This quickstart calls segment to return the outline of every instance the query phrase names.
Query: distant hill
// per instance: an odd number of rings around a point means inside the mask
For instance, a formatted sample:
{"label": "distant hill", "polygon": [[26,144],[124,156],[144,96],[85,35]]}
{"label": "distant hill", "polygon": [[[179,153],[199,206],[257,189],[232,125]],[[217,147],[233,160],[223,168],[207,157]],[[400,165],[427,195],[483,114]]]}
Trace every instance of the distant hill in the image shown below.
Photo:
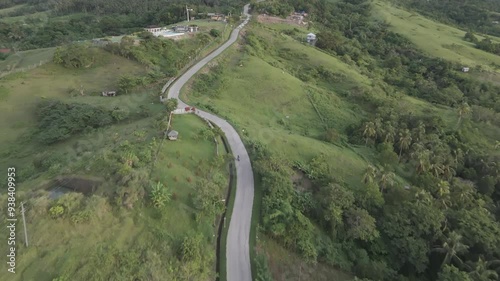
{"label": "distant hill", "polygon": [[392,2],[410,9],[415,10],[425,15],[444,22],[453,24],[479,32],[497,36],[500,36],[500,1],[490,0],[475,0],[471,1],[459,0],[428,1],[414,0],[398,0]]}

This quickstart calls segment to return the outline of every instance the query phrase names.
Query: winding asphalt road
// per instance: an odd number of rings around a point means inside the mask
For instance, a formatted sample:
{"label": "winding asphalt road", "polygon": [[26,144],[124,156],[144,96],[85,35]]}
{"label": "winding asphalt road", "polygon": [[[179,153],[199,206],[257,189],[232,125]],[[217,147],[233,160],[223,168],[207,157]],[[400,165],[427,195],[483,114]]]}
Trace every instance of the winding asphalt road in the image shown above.
{"label": "winding asphalt road", "polygon": [[[235,129],[225,120],[213,114],[199,110],[197,110],[197,115],[209,120],[221,128],[225,134],[229,145],[235,157],[240,156],[240,161],[236,161],[237,185],[236,189],[234,206],[230,222],[227,240],[226,253],[227,267],[227,281],[252,281],[249,247],[249,240],[254,194],[254,182],[253,173],[250,160],[243,143]],[[193,76],[210,61],[219,55],[237,40],[240,30],[248,23],[250,16],[248,13],[249,3],[244,8],[245,21],[239,26],[233,30],[228,41],[197,63],[175,81],[168,90],[168,98],[176,98],[178,101],[178,108],[184,108],[189,105],[186,104],[179,99],[179,92],[189,79]]]}

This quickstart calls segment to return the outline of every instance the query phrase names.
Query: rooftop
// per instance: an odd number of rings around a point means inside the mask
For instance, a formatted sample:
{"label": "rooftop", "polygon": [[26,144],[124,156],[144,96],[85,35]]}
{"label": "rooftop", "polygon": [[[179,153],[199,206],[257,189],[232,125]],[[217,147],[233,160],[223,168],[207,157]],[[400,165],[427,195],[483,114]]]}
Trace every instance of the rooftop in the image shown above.
{"label": "rooftop", "polygon": [[177,137],[179,133],[177,131],[173,130],[169,131],[171,132],[168,132],[167,136],[170,137]]}

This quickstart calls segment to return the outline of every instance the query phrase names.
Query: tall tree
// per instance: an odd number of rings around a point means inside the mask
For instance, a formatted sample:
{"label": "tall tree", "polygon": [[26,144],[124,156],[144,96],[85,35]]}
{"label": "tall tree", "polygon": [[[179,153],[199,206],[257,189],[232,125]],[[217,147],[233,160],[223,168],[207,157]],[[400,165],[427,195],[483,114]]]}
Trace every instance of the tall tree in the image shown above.
{"label": "tall tree", "polygon": [[385,189],[390,186],[393,186],[395,182],[395,174],[392,172],[386,169],[383,169],[379,171],[378,178],[378,182],[380,187],[380,191],[383,192],[384,192]]}
{"label": "tall tree", "polygon": [[454,261],[461,265],[463,262],[458,255],[467,252],[469,247],[462,243],[462,236],[458,233],[452,230],[445,239],[441,247],[435,248],[434,247],[433,251],[441,253],[445,255],[442,263],[441,267],[448,264],[453,261]]}
{"label": "tall tree", "polygon": [[401,155],[403,150],[407,150],[410,147],[412,140],[411,134],[409,130],[408,129],[404,129],[403,131],[399,133],[399,140],[398,142],[400,150],[399,153],[399,159],[401,159]]}
{"label": "tall tree", "polygon": [[376,127],[374,123],[375,122],[366,122],[364,128],[363,132],[363,136],[365,139],[365,144],[368,144],[368,141],[372,139],[375,139],[377,134]]}
{"label": "tall tree", "polygon": [[480,256],[477,262],[474,263],[472,267],[473,269],[470,273],[469,271],[469,276],[471,276],[473,280],[484,281],[498,280],[499,276],[497,272],[489,268],[491,264],[491,263],[485,260],[484,259],[484,258]]}
{"label": "tall tree", "polygon": [[385,134],[384,141],[390,143],[394,143],[396,135],[396,132],[394,126],[390,123],[392,122],[386,122],[385,125],[384,132]]}
{"label": "tall tree", "polygon": [[377,175],[378,171],[374,166],[370,165],[365,169],[365,171],[363,177],[362,182],[366,184],[373,184]]}

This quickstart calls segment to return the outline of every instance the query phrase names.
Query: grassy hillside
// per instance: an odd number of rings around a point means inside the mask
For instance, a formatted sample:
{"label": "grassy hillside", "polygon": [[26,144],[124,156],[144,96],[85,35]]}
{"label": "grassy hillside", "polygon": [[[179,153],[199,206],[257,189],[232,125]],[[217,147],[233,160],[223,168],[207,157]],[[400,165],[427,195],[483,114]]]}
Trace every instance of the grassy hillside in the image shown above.
{"label": "grassy hillside", "polygon": [[[16,167],[17,200],[26,202],[26,217],[30,245],[27,249],[22,243],[19,224],[17,235],[17,263],[15,276],[1,275],[0,280],[119,280],[138,279],[157,280],[214,279],[217,219],[222,210],[228,179],[227,164],[224,149],[214,144],[214,134],[203,120],[191,115],[175,116],[170,122],[172,128],[180,133],[177,141],[162,141],[168,121],[166,106],[158,101],[159,90],[169,78],[162,75],[150,83],[128,87],[127,93],[120,88],[124,76],[147,80],[153,68],[100,49],[92,49],[95,63],[87,68],[69,68],[50,62],[31,70],[10,74],[0,78],[0,126],[4,133],[0,139],[0,168]],[[38,60],[42,56],[52,59],[53,48],[20,53],[7,59],[20,58],[18,66],[31,60]],[[78,128],[54,143],[40,142],[40,135],[60,135],[61,129]],[[178,43],[186,52],[203,46],[194,38]],[[101,91],[119,90],[117,97],[101,97]],[[98,115],[103,125],[88,122]],[[161,54],[171,55],[176,51],[171,48]],[[2,208],[1,220],[5,219],[6,210]],[[174,54],[176,60],[183,59],[182,54]],[[0,200],[7,201],[5,192]],[[7,235],[6,229],[1,229],[2,235]]]}
{"label": "grassy hillside", "polygon": [[[0,280],[52,280],[58,276],[66,280],[94,280],[125,279],[131,276],[153,280],[163,280],[168,277],[173,279],[190,273],[189,262],[185,260],[181,266],[175,257],[182,248],[182,244],[188,237],[200,237],[199,245],[193,245],[195,251],[199,251],[203,262],[199,266],[198,274],[214,275],[213,268],[215,260],[215,227],[210,219],[194,220],[199,211],[193,203],[193,193],[200,192],[195,183],[205,177],[205,169],[215,157],[215,147],[212,140],[199,139],[196,132],[206,128],[206,123],[194,116],[175,116],[173,128],[180,132],[180,140],[163,144],[157,164],[148,180],[163,183],[168,189],[172,198],[165,208],[158,209],[151,206],[148,195],[134,203],[132,208],[117,207],[117,188],[110,178],[103,176],[104,183],[93,193],[81,194],[59,187],[54,183],[36,180],[18,184],[18,198],[26,201],[28,211],[26,215],[30,246],[26,248],[22,244],[22,231],[18,232],[18,245],[16,275],[3,274]],[[135,151],[141,146],[147,148],[156,131],[151,127],[152,119],[114,127],[78,140],[78,150],[84,149],[83,155],[75,157],[71,142],[65,145],[71,150],[64,157],[73,159],[65,169],[66,173],[103,174],[96,172],[96,168],[106,172],[110,170],[89,159],[100,157],[129,143]],[[50,207],[64,205],[64,214],[57,218],[51,218]],[[225,168],[212,168],[212,172],[227,177]],[[64,147],[60,145],[56,150],[47,152],[60,157]],[[56,191],[64,192],[64,196],[54,199]],[[16,166],[20,173],[29,166]],[[80,167],[88,167],[86,172]],[[218,196],[225,197],[221,191]],[[135,194],[128,190],[130,196]]]}
{"label": "grassy hillside", "polygon": [[[109,103],[120,105],[126,105],[129,98],[125,96],[119,97],[115,100],[107,100],[97,96],[101,91],[116,90],[118,80],[121,75],[142,75],[147,72],[139,64],[100,50],[101,59],[100,66],[91,69],[77,70],[68,70],[51,62],[31,71],[15,73],[0,80],[0,87],[2,94],[2,98],[0,102],[1,116],[0,126],[5,133],[1,138],[1,143],[8,143],[14,141],[20,134],[33,127],[34,123],[32,115],[25,113],[34,111],[35,105],[40,99],[49,98],[62,98],[67,101],[77,101],[90,102],[94,100],[100,104]],[[20,54],[21,59],[20,64],[24,63],[28,64],[42,58],[51,60],[51,54],[55,50],[49,49],[24,52]],[[85,97],[79,98],[79,90],[83,86]],[[18,56],[13,54],[12,59]]]}
{"label": "grassy hillside", "polygon": [[[409,12],[393,6],[384,1],[377,1],[373,3],[374,18],[386,22],[391,25],[389,29],[406,37],[419,48],[432,56],[442,58],[468,66],[474,67],[481,66],[483,69],[498,72],[500,65],[500,56],[495,55],[475,48],[474,44],[463,40],[466,31],[455,28],[426,18],[416,13]],[[495,42],[500,42],[500,38],[489,36]],[[481,40],[484,38],[479,36],[478,39]]]}
{"label": "grassy hillside", "polygon": [[[317,49],[304,43],[305,35],[311,31],[293,26],[253,23],[243,32],[243,38],[215,62],[200,72],[187,88],[183,89],[182,98],[189,103],[223,116],[234,125],[243,137],[252,156],[257,188],[254,219],[258,221],[254,274],[260,280],[339,280],[350,280],[344,271],[373,280],[403,280],[414,278],[421,280],[435,280],[439,269],[434,266],[433,260],[443,257],[430,250],[442,243],[449,233],[440,229],[446,216],[445,209],[462,212],[458,191],[470,188],[464,186],[463,179],[477,180],[477,190],[471,191],[478,200],[495,200],[495,169],[480,168],[478,162],[494,161],[500,156],[493,151],[500,129],[495,123],[498,118],[494,86],[475,81],[494,79],[496,57],[476,49],[461,39],[464,33],[450,27],[430,25],[423,19],[399,19],[405,23],[391,25],[388,30],[370,17],[363,17],[371,5],[341,2],[333,4],[316,3],[323,14],[312,19],[327,25],[314,24],[318,36]],[[490,204],[485,224],[480,231],[499,233],[500,226],[493,216],[495,208]],[[445,183],[454,188],[448,199],[454,207],[443,206],[437,186]],[[475,71],[468,74],[461,74],[459,65],[476,61],[487,72]],[[469,244],[478,243],[468,229],[455,225]],[[453,43],[462,45],[468,51],[451,53],[444,51]],[[395,11],[378,7],[370,13],[379,21],[381,14]],[[492,173],[491,183],[478,178],[480,173]],[[476,85],[485,91],[479,96],[466,85]],[[485,252],[494,259],[497,255],[492,243]],[[466,102],[470,102],[472,111],[461,111],[460,103]],[[352,14],[357,16],[350,26],[343,17],[351,18]],[[389,31],[397,29],[409,40]],[[363,237],[357,232],[362,224]],[[402,32],[407,28],[418,33]],[[418,49],[427,43],[422,52]]]}

